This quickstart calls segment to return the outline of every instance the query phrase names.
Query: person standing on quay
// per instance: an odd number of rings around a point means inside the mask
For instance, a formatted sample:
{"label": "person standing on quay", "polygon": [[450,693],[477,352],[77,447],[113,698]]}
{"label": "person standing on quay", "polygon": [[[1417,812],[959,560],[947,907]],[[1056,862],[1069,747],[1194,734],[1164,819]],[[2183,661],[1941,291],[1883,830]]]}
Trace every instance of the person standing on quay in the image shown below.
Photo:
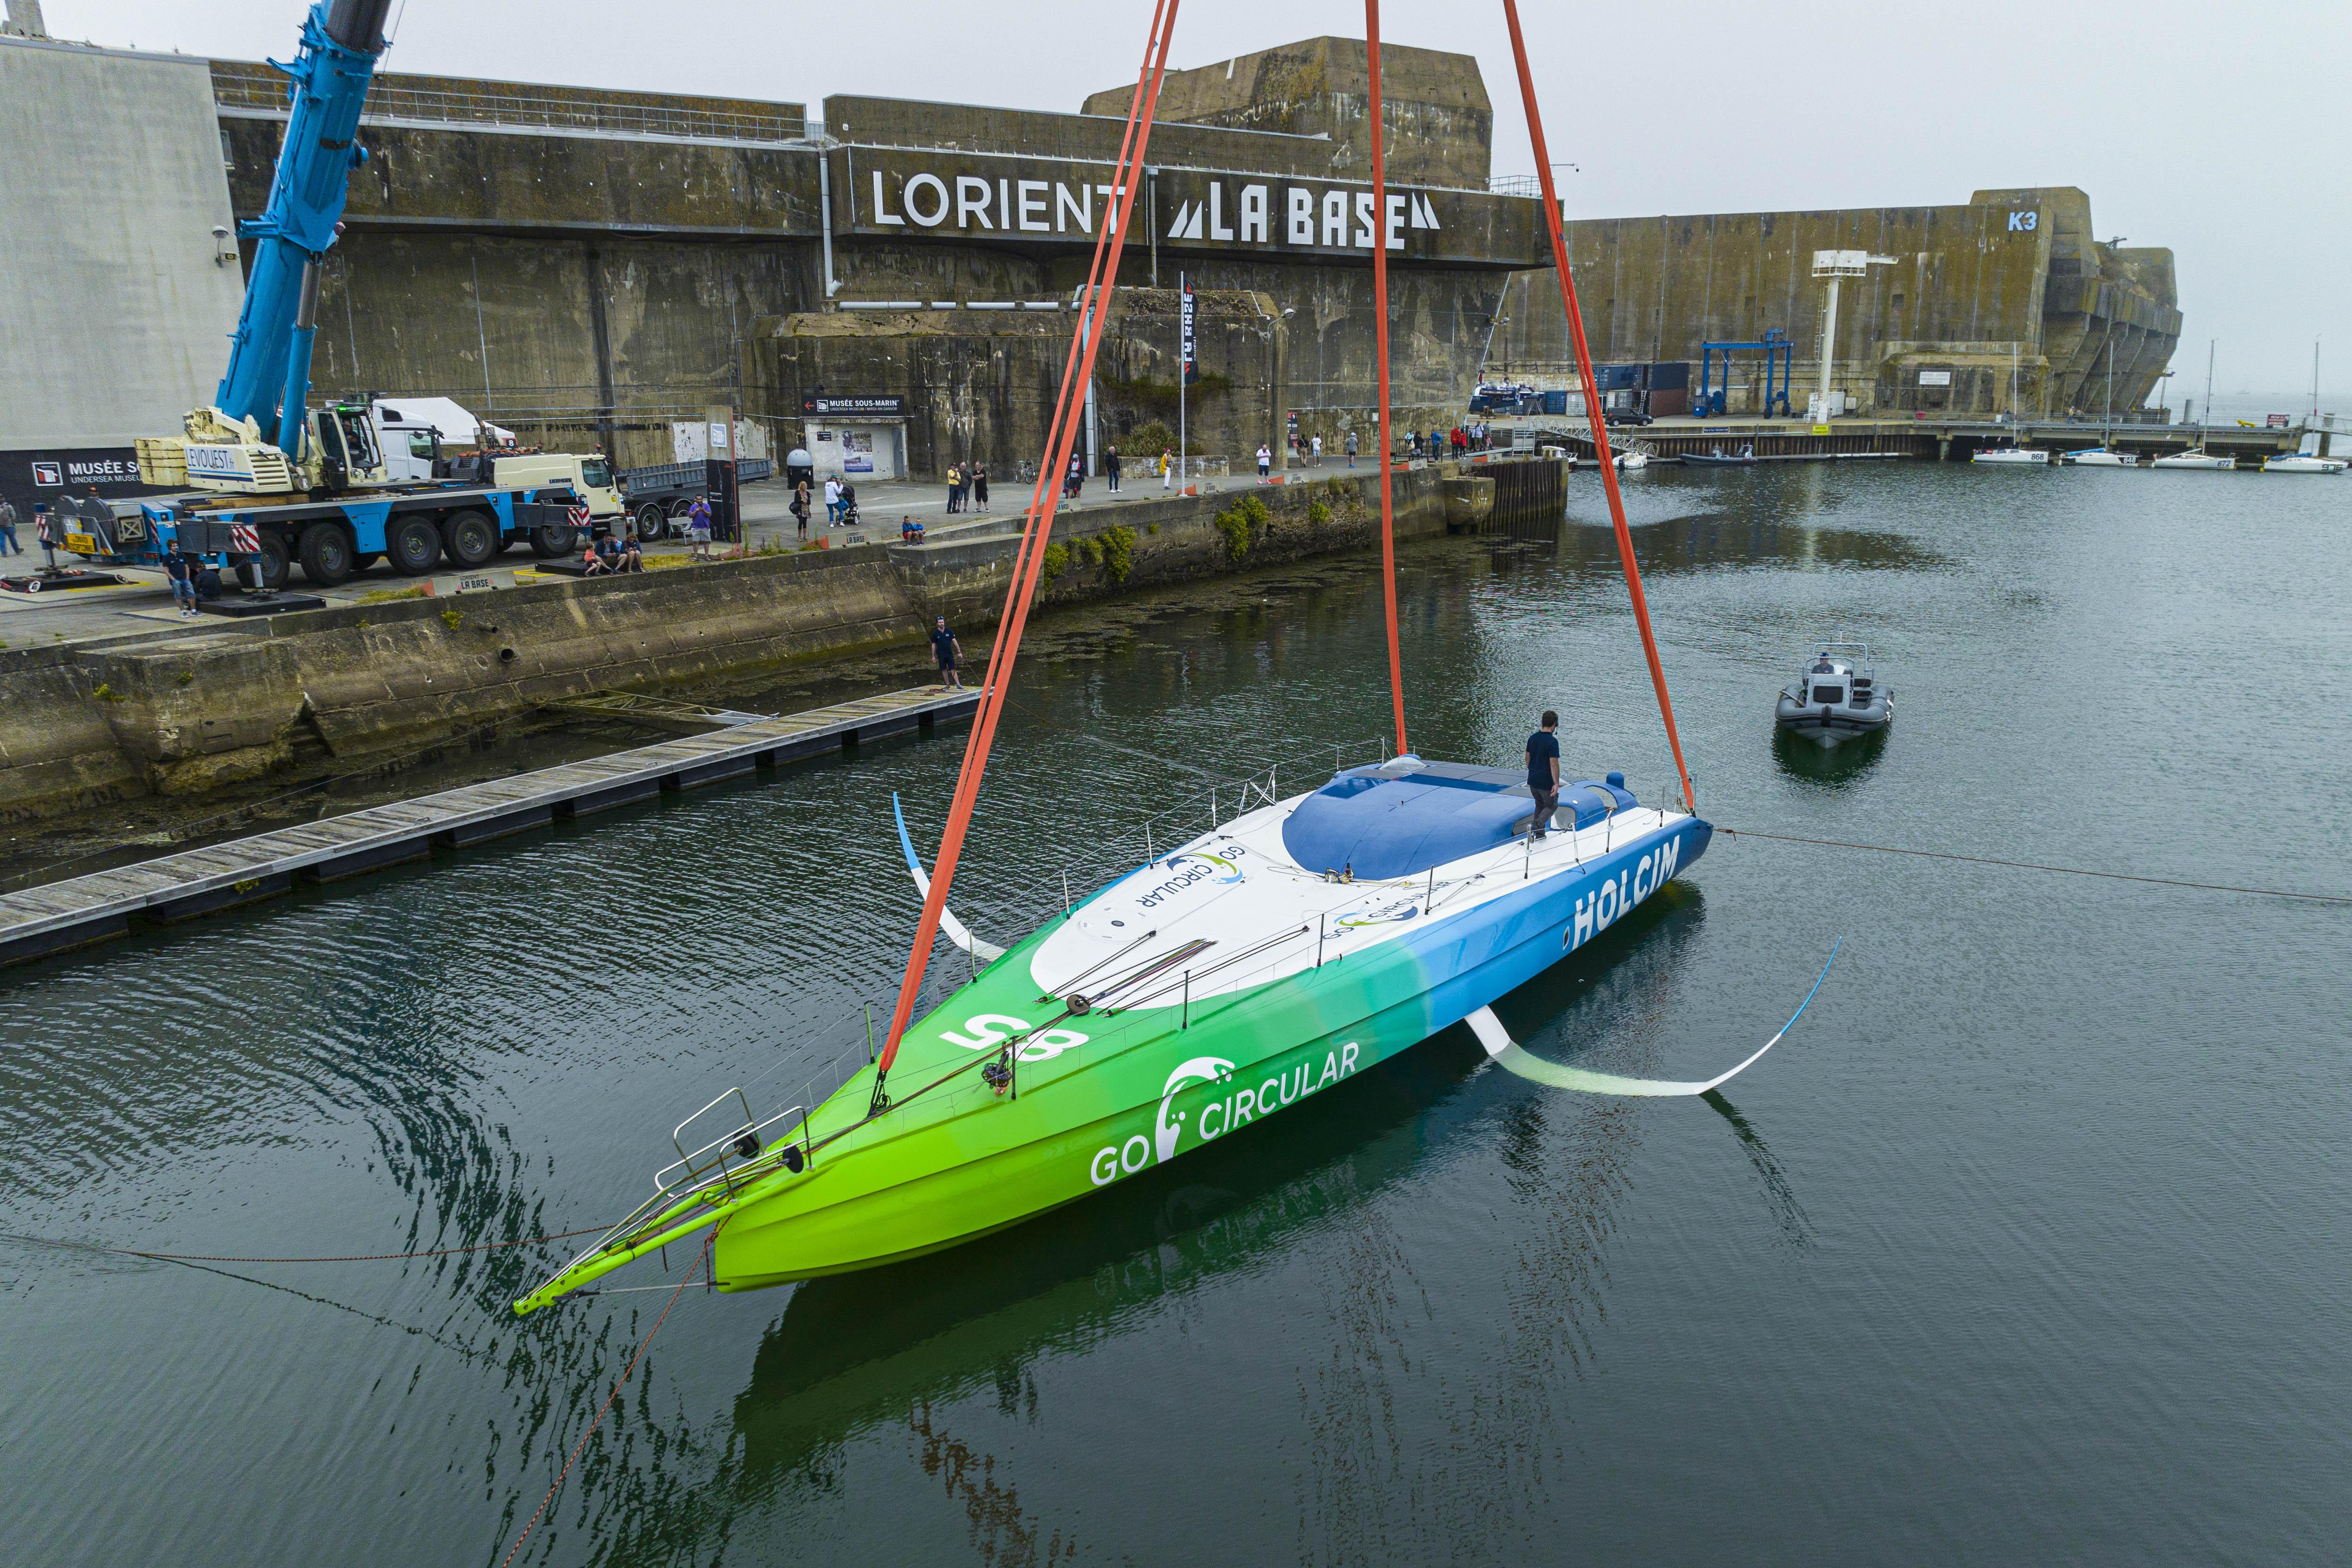
{"label": "person standing on quay", "polygon": [[796,521],[798,542],[804,544],[808,542],[810,531],[811,493],[809,482],[804,478],[795,484],[790,510]]}
{"label": "person standing on quay", "polygon": [[1262,442],[1256,453],[1257,470],[1262,482],[1266,481],[1270,479],[1273,457],[1270,447]]}
{"label": "person standing on quay", "polygon": [[824,497],[827,511],[827,527],[833,526],[839,516],[840,485],[837,477],[828,476],[824,487]]}
{"label": "person standing on quay", "polygon": [[1113,494],[1119,493],[1121,474],[1121,459],[1116,445],[1112,444],[1106,448],[1105,460],[1105,470],[1108,491]]}
{"label": "person standing on quay", "polygon": [[1323,439],[1319,433],[1310,437],[1310,466],[1319,468],[1323,446]]}
{"label": "person standing on quay", "polygon": [[990,510],[989,484],[989,475],[984,464],[976,464],[972,468],[971,476],[971,496],[974,510],[984,513]]}
{"label": "person standing on quay", "polygon": [[1084,454],[1073,450],[1066,488],[1068,499],[1075,501],[1079,499],[1082,489],[1084,472]]}
{"label": "person standing on quay", "polygon": [[1349,468],[1353,468],[1359,447],[1359,441],[1356,433],[1350,429],[1345,439],[1345,450]]}
{"label": "person standing on quay", "polygon": [[945,475],[947,491],[946,512],[951,515],[960,511],[962,479],[961,468],[951,463]]}
{"label": "person standing on quay", "polygon": [[710,553],[711,530],[711,514],[707,497],[698,495],[688,513],[690,560],[709,562],[714,559]]}
{"label": "person standing on quay", "polygon": [[1546,837],[1558,804],[1559,779],[1559,747],[1556,733],[1559,720],[1556,711],[1547,710],[1541,714],[1539,730],[1529,736],[1526,750],[1528,785],[1534,799],[1534,811],[1530,820],[1530,837],[1538,841]]}
{"label": "person standing on quay", "polygon": [[174,604],[182,618],[190,618],[198,616],[198,610],[192,567],[188,558],[175,548],[165,556],[164,566]]}
{"label": "person standing on quay", "polygon": [[0,497],[0,556],[12,552],[20,555],[25,553],[17,538],[16,531],[18,517],[14,505],[4,497]]}
{"label": "person standing on quay", "polygon": [[1159,469],[1162,481],[1163,495],[1172,489],[1174,477],[1174,461],[1172,452],[1164,448],[1159,462]]}

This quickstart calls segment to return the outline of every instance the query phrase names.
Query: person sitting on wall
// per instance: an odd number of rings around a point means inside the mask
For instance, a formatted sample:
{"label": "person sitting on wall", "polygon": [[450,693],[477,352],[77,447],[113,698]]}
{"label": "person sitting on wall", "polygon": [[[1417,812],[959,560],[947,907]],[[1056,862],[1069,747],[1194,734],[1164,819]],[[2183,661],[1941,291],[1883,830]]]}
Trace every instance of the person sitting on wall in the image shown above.
{"label": "person sitting on wall", "polygon": [[635,531],[631,529],[621,542],[614,570],[624,573],[641,573],[645,570],[640,544]]}
{"label": "person sitting on wall", "polygon": [[901,527],[902,543],[910,545],[920,544],[924,538],[924,529],[922,524],[911,515],[903,515]]}
{"label": "person sitting on wall", "polygon": [[593,576],[609,573],[613,569],[603,550],[610,543],[609,536],[604,539],[592,539],[584,549],[583,559],[583,576]]}

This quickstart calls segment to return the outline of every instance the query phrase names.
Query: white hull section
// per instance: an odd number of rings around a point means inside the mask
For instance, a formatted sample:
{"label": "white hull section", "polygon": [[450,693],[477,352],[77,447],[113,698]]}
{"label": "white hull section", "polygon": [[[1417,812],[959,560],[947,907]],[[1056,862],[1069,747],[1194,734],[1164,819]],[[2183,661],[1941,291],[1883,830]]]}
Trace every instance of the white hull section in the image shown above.
{"label": "white hull section", "polygon": [[[1031,975],[1044,994],[1087,994],[1100,1006],[1175,1005],[1188,987],[1192,1002],[1262,985],[1360,955],[1551,879],[1572,878],[1585,866],[1664,826],[1688,820],[1685,815],[1636,805],[1578,832],[1555,828],[1539,843],[1519,838],[1396,880],[1333,882],[1290,858],[1282,826],[1306,795],[1244,815],[1124,878],[1088,901],[1034,952]],[[1212,943],[1162,975],[1097,995],[1096,986],[1192,942]]]}

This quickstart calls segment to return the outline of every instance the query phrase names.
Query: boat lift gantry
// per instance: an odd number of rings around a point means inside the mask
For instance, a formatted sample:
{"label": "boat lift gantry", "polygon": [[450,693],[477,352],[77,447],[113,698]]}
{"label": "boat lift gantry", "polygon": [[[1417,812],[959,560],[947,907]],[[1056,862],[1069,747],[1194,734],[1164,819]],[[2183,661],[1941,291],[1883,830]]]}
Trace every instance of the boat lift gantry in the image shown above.
{"label": "boat lift gantry", "polygon": [[[1764,417],[1788,417],[1791,415],[1789,399],[1793,370],[1793,344],[1785,331],[1769,328],[1759,342],[1703,342],[1701,390],[1691,412],[1698,417],[1722,416],[1727,411],[1732,353],[1736,351],[1762,351],[1766,356],[1764,395],[1758,412]],[[1726,361],[1726,386],[1717,390],[1711,385],[1712,356],[1720,351]],[[1779,366],[1778,393],[1774,392],[1776,361]]]}

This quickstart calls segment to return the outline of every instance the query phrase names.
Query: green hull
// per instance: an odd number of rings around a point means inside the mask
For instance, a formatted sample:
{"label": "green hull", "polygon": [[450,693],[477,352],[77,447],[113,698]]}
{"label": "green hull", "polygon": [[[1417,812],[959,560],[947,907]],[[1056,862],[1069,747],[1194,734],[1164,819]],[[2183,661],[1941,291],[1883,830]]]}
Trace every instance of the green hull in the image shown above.
{"label": "green hull", "polygon": [[[958,1244],[1071,1201],[1259,1119],[1261,1095],[1282,1108],[1426,1037],[1426,1017],[1414,1001],[1418,966],[1399,951],[1353,967],[1336,963],[1303,983],[1274,983],[1190,1008],[1157,1006],[1067,1019],[1061,1032],[1088,1036],[1084,1050],[1017,1064],[1013,1085],[999,1096],[971,1070],[819,1152],[807,1170],[738,1206],[718,1230],[713,1275],[720,1290],[747,1289],[875,1266]],[[1040,1009],[1029,971],[1033,937],[909,1032],[889,1087],[902,1093],[969,1064],[975,1054],[940,1037],[951,1030],[970,1040],[992,1030],[992,1018],[1039,1023],[1059,1009]],[[845,1086],[814,1118],[814,1139],[863,1120],[873,1090],[870,1068]],[[1408,1003],[1393,1019],[1370,1016],[1384,992]]]}

